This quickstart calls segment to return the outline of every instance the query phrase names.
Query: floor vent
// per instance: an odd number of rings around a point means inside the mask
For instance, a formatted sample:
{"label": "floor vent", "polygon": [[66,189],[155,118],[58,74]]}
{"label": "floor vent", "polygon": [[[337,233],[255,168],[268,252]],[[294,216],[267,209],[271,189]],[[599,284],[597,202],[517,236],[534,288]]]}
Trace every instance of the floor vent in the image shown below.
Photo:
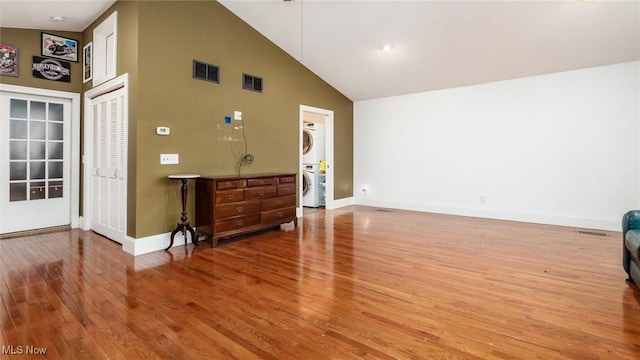
{"label": "floor vent", "polygon": [[583,234],[597,236],[605,237],[608,236],[607,234],[602,232],[592,231],[579,230],[578,233]]}

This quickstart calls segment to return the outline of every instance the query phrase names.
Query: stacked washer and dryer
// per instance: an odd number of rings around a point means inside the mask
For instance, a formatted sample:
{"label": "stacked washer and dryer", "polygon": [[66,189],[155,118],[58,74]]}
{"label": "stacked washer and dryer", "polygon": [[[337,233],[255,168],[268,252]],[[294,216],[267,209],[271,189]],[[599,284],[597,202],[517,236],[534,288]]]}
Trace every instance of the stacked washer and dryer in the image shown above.
{"label": "stacked washer and dryer", "polygon": [[303,206],[316,208],[325,205],[325,170],[321,169],[321,165],[325,160],[325,125],[317,122],[304,122],[303,127],[303,174],[302,178],[303,192]]}

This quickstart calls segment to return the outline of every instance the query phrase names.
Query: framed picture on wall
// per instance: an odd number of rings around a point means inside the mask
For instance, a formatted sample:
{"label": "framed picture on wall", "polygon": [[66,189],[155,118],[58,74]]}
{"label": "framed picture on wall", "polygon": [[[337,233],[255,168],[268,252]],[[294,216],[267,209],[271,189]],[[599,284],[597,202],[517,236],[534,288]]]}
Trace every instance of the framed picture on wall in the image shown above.
{"label": "framed picture on wall", "polygon": [[85,46],[83,48],[83,83],[85,83],[92,79],[92,42],[90,42]]}
{"label": "framed picture on wall", "polygon": [[47,33],[43,32],[41,34],[41,55],[43,56],[61,59],[74,62],[78,62],[78,41],[71,39]]}
{"label": "framed picture on wall", "polygon": [[9,76],[18,77],[18,67],[19,63],[18,48],[14,46],[2,43],[0,43],[0,75],[4,75]]}

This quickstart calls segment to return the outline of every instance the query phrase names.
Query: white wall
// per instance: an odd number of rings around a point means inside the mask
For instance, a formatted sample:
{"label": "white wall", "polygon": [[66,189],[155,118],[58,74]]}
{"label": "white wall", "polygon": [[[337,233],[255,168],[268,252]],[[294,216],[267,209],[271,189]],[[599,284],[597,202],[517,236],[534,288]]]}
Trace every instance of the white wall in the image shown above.
{"label": "white wall", "polygon": [[620,231],[621,214],[640,205],[640,62],[627,63],[504,81],[473,86],[356,102],[354,108],[354,200],[357,204],[552,224]]}

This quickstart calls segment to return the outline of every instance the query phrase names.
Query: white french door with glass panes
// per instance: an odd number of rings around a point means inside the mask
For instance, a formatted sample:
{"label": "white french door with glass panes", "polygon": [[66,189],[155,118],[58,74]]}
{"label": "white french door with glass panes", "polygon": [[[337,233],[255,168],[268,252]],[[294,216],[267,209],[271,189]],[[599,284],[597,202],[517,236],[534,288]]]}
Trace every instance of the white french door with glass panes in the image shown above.
{"label": "white french door with glass panes", "polygon": [[1,92],[0,97],[0,205],[2,209],[0,220],[0,234],[8,233],[70,224],[71,214],[70,202],[71,193],[70,189],[71,167],[70,163],[71,151],[71,101],[67,99],[53,98],[7,92]]}

